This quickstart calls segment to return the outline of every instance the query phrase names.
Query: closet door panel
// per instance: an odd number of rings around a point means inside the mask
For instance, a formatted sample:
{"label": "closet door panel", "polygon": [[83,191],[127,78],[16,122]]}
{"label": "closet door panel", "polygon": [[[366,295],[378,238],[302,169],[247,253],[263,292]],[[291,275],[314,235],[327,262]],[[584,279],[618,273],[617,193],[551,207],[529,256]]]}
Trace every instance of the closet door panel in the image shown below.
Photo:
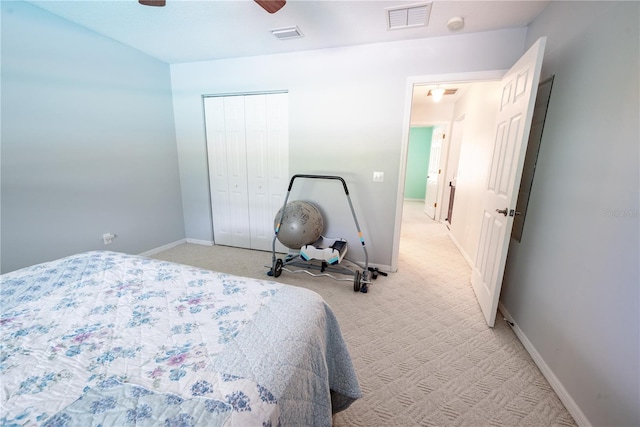
{"label": "closet door panel", "polygon": [[276,212],[271,212],[269,201],[269,194],[270,190],[268,179],[269,165],[267,155],[268,151],[267,140],[267,105],[266,101],[269,95],[252,95],[246,97],[245,102],[247,141],[248,150],[247,157],[247,162],[251,240],[251,248],[262,250],[270,250],[273,237],[273,218]]}
{"label": "closet door panel", "polygon": [[223,97],[204,98],[206,135],[207,139],[207,154],[209,170],[210,190],[214,238],[215,244],[228,245],[233,245],[232,235],[231,216],[229,215],[230,205],[229,184],[227,166],[227,152],[225,126],[225,110]]}
{"label": "closet door panel", "polygon": [[[253,249],[266,250],[270,251],[272,247],[274,231],[273,224],[276,213],[282,206],[288,185],[288,93],[246,96],[246,105],[247,145],[250,149],[248,155],[249,195],[250,217],[252,233],[252,239],[251,244]],[[276,251],[287,252],[286,248],[276,241]]]}
{"label": "closet door panel", "polygon": [[[288,93],[272,94],[267,99],[267,122],[268,126],[267,135],[267,147],[266,158],[269,166],[268,173],[268,184],[270,189],[269,198],[269,208],[272,213],[271,216],[270,228],[273,235],[273,220],[277,211],[281,208],[287,193],[290,178],[289,173],[289,112]],[[276,245],[276,250],[280,252],[286,252],[289,250],[277,240]]]}
{"label": "closet door panel", "polygon": [[245,119],[245,104],[243,96],[224,97],[225,133],[227,156],[227,168],[229,199],[228,212],[231,229],[231,246],[246,248],[251,248],[251,240],[249,224],[249,207],[247,187],[247,153]]}

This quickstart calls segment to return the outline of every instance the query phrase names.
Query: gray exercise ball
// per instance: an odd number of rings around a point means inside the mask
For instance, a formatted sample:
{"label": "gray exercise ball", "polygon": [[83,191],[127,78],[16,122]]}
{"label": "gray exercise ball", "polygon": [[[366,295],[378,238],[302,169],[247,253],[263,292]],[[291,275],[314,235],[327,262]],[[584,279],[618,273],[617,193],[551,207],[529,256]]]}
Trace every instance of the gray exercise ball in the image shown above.
{"label": "gray exercise ball", "polygon": [[[311,203],[304,201],[296,200],[286,204],[285,211],[277,236],[278,240],[286,247],[299,250],[302,246],[313,243],[321,237],[324,227],[323,217],[317,207]],[[275,230],[282,215],[282,209],[281,207],[274,219],[274,230]]]}

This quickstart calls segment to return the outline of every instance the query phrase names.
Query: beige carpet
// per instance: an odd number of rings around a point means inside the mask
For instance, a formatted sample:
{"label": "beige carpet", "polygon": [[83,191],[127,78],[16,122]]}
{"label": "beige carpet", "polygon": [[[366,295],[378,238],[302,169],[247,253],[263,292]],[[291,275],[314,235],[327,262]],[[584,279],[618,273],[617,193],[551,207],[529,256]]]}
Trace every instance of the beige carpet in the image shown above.
{"label": "beige carpet", "polygon": [[[364,395],[348,409],[334,416],[334,426],[575,426],[574,421],[508,325],[498,320],[494,329],[487,327],[469,282],[470,268],[448,236],[446,227],[429,220],[422,212],[422,203],[406,202],[403,223],[398,272],[385,277],[381,276],[371,285],[367,294],[353,292],[353,282],[337,282],[327,278],[314,278],[307,275],[283,272],[278,281],[311,289],[321,294],[334,310],[350,350]],[[266,274],[271,264],[271,253],[217,246],[211,247],[185,244],[157,254],[155,258],[241,275],[272,280]],[[348,250],[360,250],[352,246]]]}

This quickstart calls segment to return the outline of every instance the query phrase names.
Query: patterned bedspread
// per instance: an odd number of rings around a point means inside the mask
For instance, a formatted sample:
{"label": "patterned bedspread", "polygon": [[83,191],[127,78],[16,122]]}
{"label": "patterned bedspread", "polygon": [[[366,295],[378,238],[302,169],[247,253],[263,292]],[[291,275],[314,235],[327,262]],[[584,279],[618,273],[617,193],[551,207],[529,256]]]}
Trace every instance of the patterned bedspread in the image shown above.
{"label": "patterned bedspread", "polygon": [[272,282],[239,277],[120,253],[99,251],[85,253],[6,274],[1,277],[0,399],[2,403],[1,426],[130,426],[226,426],[331,425],[332,413],[342,410],[361,395],[358,382],[335,316],[320,296],[311,291]]}

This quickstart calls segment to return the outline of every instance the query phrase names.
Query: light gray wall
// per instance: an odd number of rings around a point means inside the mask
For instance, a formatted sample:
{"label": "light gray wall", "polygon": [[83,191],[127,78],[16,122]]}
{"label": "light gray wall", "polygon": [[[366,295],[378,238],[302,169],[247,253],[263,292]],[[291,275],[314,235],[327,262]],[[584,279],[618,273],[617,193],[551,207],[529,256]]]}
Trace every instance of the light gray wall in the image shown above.
{"label": "light gray wall", "polygon": [[[418,40],[256,57],[171,65],[186,236],[191,239],[212,240],[204,128],[201,95],[207,94],[278,90],[288,90],[290,103],[290,173],[318,173],[344,176],[349,186],[355,209],[369,249],[370,262],[387,266],[391,264],[396,197],[399,179],[401,150],[405,114],[407,78],[411,76],[508,69],[523,52],[526,29],[519,29]],[[346,238],[349,242],[358,242],[357,234],[341,188],[333,183],[302,182],[298,186],[297,181],[291,198],[302,198],[316,202],[323,211],[327,224],[326,235]],[[385,179],[383,183],[372,183],[373,171],[383,171]],[[350,253],[354,259],[362,259],[361,250],[352,243]]]}
{"label": "light gray wall", "polygon": [[529,28],[526,45],[530,45],[540,36],[548,36],[542,77],[555,76],[522,242],[511,242],[501,301],[517,324],[593,426],[640,426],[639,283],[639,78],[639,30],[640,2],[559,2],[553,1]]}
{"label": "light gray wall", "polygon": [[[169,66],[130,48],[91,32],[24,2],[2,2],[1,258],[2,272],[86,250],[103,249],[139,253],[184,238],[184,232],[172,105]],[[101,235],[111,231],[118,236],[110,246],[104,246]]]}

